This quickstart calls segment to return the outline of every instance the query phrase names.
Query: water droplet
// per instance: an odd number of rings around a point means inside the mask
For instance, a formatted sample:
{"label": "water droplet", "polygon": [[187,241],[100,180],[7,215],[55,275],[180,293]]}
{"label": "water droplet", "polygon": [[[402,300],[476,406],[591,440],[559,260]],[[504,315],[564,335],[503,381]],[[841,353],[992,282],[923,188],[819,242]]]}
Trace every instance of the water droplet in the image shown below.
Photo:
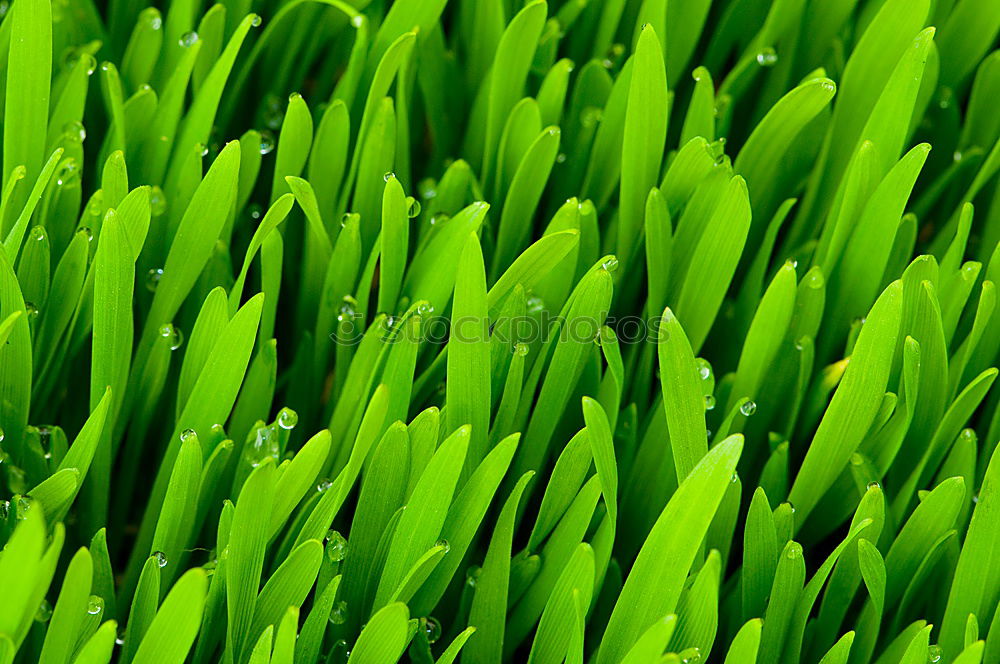
{"label": "water droplet", "polygon": [[417,183],[417,192],[420,198],[427,200],[436,197],[436,181],[432,178],[424,178]]}
{"label": "water droplet", "polygon": [[265,426],[256,428],[256,434],[253,443],[246,446],[243,456],[244,459],[249,466],[256,468],[264,461],[269,458],[276,460],[280,457],[280,442],[277,435],[277,429],[273,426]]}
{"label": "water droplet", "polygon": [[260,16],[255,14],[251,20],[251,25],[254,27],[258,27],[262,24],[262,20]]}
{"label": "water droplet", "polygon": [[928,647],[928,661],[932,664],[936,663],[942,660],[943,654],[942,648],[938,645],[932,645]]}
{"label": "water droplet", "polygon": [[168,323],[160,327],[159,332],[160,336],[169,340],[169,346],[170,350],[177,350],[183,343],[184,338],[182,332],[170,323]]}
{"label": "water droplet", "polygon": [[197,33],[198,32],[190,31],[185,33],[180,37],[179,41],[179,45],[186,48],[192,46],[199,41],[199,37]]}
{"label": "water droplet", "polygon": [[79,178],[80,170],[75,159],[69,158],[62,162],[56,175],[56,184],[61,186],[69,184]]}
{"label": "water droplet", "polygon": [[450,218],[447,214],[440,213],[434,215],[430,217],[429,223],[431,226],[435,226],[441,224],[445,222]]}
{"label": "water droplet", "polygon": [[327,537],[326,550],[328,559],[332,562],[340,562],[347,556],[348,541],[342,534],[335,530],[330,530]]}
{"label": "water droplet", "polygon": [[961,431],[960,436],[963,441],[968,442],[974,442],[976,439],[976,434],[974,430],[970,428],[966,428]]}
{"label": "water droplet", "polygon": [[159,186],[153,185],[150,190],[150,201],[151,213],[154,217],[163,215],[166,211],[167,202],[163,191]]}
{"label": "water droplet", "polygon": [[793,546],[794,547],[789,547],[786,553],[787,558],[793,560],[797,558],[801,557],[802,553],[801,548]]}
{"label": "water droplet", "polygon": [[364,22],[364,16],[359,14],[352,17],[351,22],[352,26],[356,28],[361,28]]}
{"label": "water droplet", "polygon": [[44,623],[50,620],[53,610],[51,605],[47,600],[43,599],[37,609],[34,618],[35,621]]}
{"label": "water droplet", "polygon": [[416,198],[412,197],[407,197],[406,201],[408,205],[407,212],[408,217],[412,219],[416,217],[420,214],[421,210],[421,203]]}
{"label": "water droplet", "polygon": [[141,11],[139,17],[140,22],[145,23],[148,28],[152,30],[160,30],[162,27],[162,17],[160,11],[152,6]]}
{"label": "water droplet", "polygon": [[416,308],[417,313],[423,316],[432,314],[435,310],[432,304],[428,302],[424,301],[418,304]]}
{"label": "water droplet", "polygon": [[705,410],[714,410],[716,403],[716,398],[712,395],[704,395],[704,402]]}
{"label": "water droplet", "polygon": [[348,613],[348,609],[346,601],[341,600],[336,605],[331,612],[329,622],[336,624],[342,624],[346,621]]}
{"label": "water droplet", "polygon": [[867,485],[867,490],[881,489],[881,484],[877,481],[870,481]]}
{"label": "water droplet", "polygon": [[701,650],[697,647],[692,647],[682,652],[681,655],[681,660],[682,664],[693,664],[701,660]]}
{"label": "water droplet", "polygon": [[[153,268],[148,271],[146,281],[146,289],[154,293],[164,273],[162,268]],[[162,333],[162,327],[161,329],[161,335]]]}
{"label": "water droplet", "polygon": [[450,552],[450,543],[445,539],[439,539],[435,544],[436,547],[443,547],[445,555]]}
{"label": "water droplet", "polygon": [[741,414],[747,417],[752,416],[756,412],[757,406],[753,400],[749,400],[740,405],[740,410]]}
{"label": "water droplet", "polygon": [[524,357],[528,354],[529,350],[529,346],[523,342],[519,342],[514,344],[513,353],[518,356]]}
{"label": "water droplet", "polygon": [[756,54],[756,61],[759,66],[766,67],[772,67],[778,62],[778,57],[773,48],[766,47]]}
{"label": "water droplet", "polygon": [[284,118],[285,108],[282,98],[273,93],[268,93],[264,99],[263,106],[264,104],[263,119],[266,127],[275,130],[280,128]]}
{"label": "water droplet", "polygon": [[164,552],[160,551],[154,551],[151,555],[156,561],[158,567],[163,568],[168,564],[168,557]]}
{"label": "water droplet", "polygon": [[196,144],[195,149],[201,157],[206,157],[209,153],[208,147],[203,144]]}
{"label": "water droplet", "polygon": [[8,519],[10,511],[10,502],[7,500],[2,500],[0,503],[0,520],[5,521]]}
{"label": "water droplet", "polygon": [[440,623],[436,618],[428,616],[425,620],[425,625],[424,627],[427,640],[429,644],[433,644],[441,638],[442,630]]}
{"label": "water droplet", "polygon": [[189,428],[183,430],[180,434],[180,439],[182,442],[188,440],[197,435],[196,430]]}
{"label": "water droplet", "polygon": [[265,129],[260,131],[260,138],[259,151],[261,155],[266,155],[270,153],[274,150],[276,143],[273,132],[267,129]]}
{"label": "water droplet", "polygon": [[565,163],[567,159],[567,155],[565,153],[561,152],[557,154],[555,162],[560,164]]}
{"label": "water droplet", "polygon": [[29,235],[30,239],[39,242],[45,240],[47,236],[45,229],[41,226],[34,226],[31,230]]}
{"label": "water droplet", "polygon": [[96,615],[102,613],[104,606],[104,601],[102,597],[95,595],[91,595],[88,604],[87,612],[91,615]]}
{"label": "water droplet", "polygon": [[317,485],[316,490],[321,493],[326,491],[331,488],[333,483],[328,479],[322,479]]}
{"label": "water droplet", "polygon": [[33,303],[29,301],[25,301],[25,310],[26,314],[29,319],[33,319],[37,318],[39,314],[39,310]]}
{"label": "water droplet", "polygon": [[534,295],[530,295],[526,300],[527,313],[536,313],[542,311],[545,307],[544,301],[541,297]]}
{"label": "water droplet", "polygon": [[253,204],[248,207],[248,212],[250,217],[254,220],[258,220],[262,217],[263,213],[263,208],[258,204]]}
{"label": "water droplet", "polygon": [[475,588],[481,575],[482,571],[481,567],[477,566],[471,566],[466,573],[466,585],[470,587]]}
{"label": "water droplet", "polygon": [[587,107],[582,112],[580,118],[580,124],[585,128],[590,128],[594,126],[602,120],[603,112],[601,108],[595,107]]}
{"label": "water droplet", "polygon": [[698,369],[699,377],[703,380],[708,380],[711,375],[711,367],[710,363],[706,360],[702,358],[696,358],[696,362]]}
{"label": "water droplet", "polygon": [[289,430],[295,427],[298,422],[298,416],[295,410],[286,407],[280,410],[277,416],[277,423],[280,428]]}
{"label": "water droplet", "polygon": [[38,427],[34,427],[34,431],[37,432],[39,444],[46,453],[46,458],[50,458],[51,455],[48,452],[51,448],[52,428],[47,425],[39,425]]}
{"label": "water droplet", "polygon": [[123,629],[117,632],[115,640],[115,644],[120,647],[124,645],[126,633]]}
{"label": "water droplet", "polygon": [[858,453],[853,453],[850,459],[851,464],[856,466],[860,466],[864,464],[864,457]]}
{"label": "water droplet", "polygon": [[620,264],[616,256],[611,256],[602,263],[602,268],[608,272],[615,272]]}
{"label": "water droplet", "polygon": [[95,72],[97,65],[96,58],[95,60],[94,56],[88,53],[85,53],[80,56],[79,61],[83,63],[86,68],[87,74],[89,76]]}
{"label": "water droplet", "polygon": [[385,182],[389,182],[390,179],[395,178],[395,176],[393,172],[389,171],[384,174],[383,178]]}
{"label": "water droplet", "polygon": [[84,125],[78,121],[74,120],[64,124],[63,129],[63,135],[69,140],[75,142],[83,142],[86,137],[86,131]]}
{"label": "water droplet", "polygon": [[739,481],[739,477],[738,473],[734,471],[731,477],[731,483],[736,483]]}
{"label": "water droplet", "polygon": [[357,301],[352,296],[344,296],[337,318],[338,322],[344,322],[353,318],[356,314]]}

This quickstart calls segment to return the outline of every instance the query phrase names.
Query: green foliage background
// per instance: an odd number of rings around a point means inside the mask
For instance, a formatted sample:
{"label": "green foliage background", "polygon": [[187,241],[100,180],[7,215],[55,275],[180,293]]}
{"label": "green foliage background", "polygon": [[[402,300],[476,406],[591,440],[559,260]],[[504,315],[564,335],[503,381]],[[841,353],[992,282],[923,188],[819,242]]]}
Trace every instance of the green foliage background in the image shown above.
{"label": "green foliage background", "polygon": [[154,8],[139,0],[17,0],[0,4],[0,100],[3,122],[0,239],[0,664],[343,664],[562,664],[1000,663],[1000,420],[994,383],[1000,345],[996,285],[1000,270],[1000,4],[995,0],[317,0],[172,0]]}

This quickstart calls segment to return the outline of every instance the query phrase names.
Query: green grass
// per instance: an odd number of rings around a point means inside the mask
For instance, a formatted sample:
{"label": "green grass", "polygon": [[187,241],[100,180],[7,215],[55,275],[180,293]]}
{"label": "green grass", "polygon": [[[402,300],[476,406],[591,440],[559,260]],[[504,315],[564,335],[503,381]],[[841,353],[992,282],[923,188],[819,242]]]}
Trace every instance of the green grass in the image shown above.
{"label": "green grass", "polygon": [[3,123],[0,222],[0,664],[682,664],[980,664],[1000,663],[1000,392],[992,388],[1000,359],[1000,4],[995,0],[351,0],[174,0],[154,9],[134,0],[17,0],[0,3],[0,119]]}

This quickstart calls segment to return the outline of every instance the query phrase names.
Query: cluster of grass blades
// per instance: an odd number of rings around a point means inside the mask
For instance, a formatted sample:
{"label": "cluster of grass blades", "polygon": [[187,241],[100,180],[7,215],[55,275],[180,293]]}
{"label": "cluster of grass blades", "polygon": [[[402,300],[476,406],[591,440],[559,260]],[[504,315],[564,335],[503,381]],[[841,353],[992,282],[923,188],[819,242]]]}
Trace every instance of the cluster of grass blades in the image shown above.
{"label": "cluster of grass blades", "polygon": [[3,127],[0,238],[0,664],[676,664],[702,661],[729,664],[995,664],[1000,661],[1000,391],[993,389],[1000,346],[1000,56],[998,0],[240,0],[170,0],[151,8],[141,0],[17,0],[0,4],[0,102]]}

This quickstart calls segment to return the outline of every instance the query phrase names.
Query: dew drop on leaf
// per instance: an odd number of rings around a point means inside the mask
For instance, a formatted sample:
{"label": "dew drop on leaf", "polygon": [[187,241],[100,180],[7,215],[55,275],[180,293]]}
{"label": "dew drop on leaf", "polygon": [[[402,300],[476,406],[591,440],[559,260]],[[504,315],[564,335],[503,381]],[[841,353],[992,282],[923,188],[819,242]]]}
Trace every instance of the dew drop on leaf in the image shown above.
{"label": "dew drop on leaf", "polygon": [[773,48],[766,47],[756,54],[756,61],[759,66],[764,67],[772,67],[778,62],[778,57]]}
{"label": "dew drop on leaf", "polygon": [[703,380],[708,380],[711,375],[711,366],[708,361],[702,358],[696,358],[696,362],[698,369],[699,377]]}
{"label": "dew drop on leaf", "polygon": [[63,135],[69,140],[73,142],[83,142],[86,137],[86,131],[84,125],[79,121],[73,120],[63,125]]}
{"label": "dew drop on leaf", "polygon": [[336,530],[332,530],[328,533],[326,545],[326,551],[328,559],[332,562],[340,562],[346,557],[348,545],[347,539]]}
{"label": "dew drop on leaf", "polygon": [[412,197],[407,197],[406,201],[408,206],[407,211],[407,216],[412,219],[420,215],[421,209],[421,203],[416,198]]}
{"label": "dew drop on leaf", "polygon": [[53,609],[51,605],[47,600],[43,599],[37,609],[34,618],[35,621],[44,623],[48,621],[51,617]]}
{"label": "dew drop on leaf", "polygon": [[346,621],[348,613],[348,609],[346,601],[340,600],[335,606],[331,612],[329,622],[336,624],[342,624]]}
{"label": "dew drop on leaf", "polygon": [[152,268],[147,272],[146,285],[147,290],[154,293],[163,275],[163,268]]}
{"label": "dew drop on leaf", "polygon": [[425,623],[424,627],[427,640],[429,644],[433,644],[440,639],[442,632],[442,628],[439,621],[433,617],[429,616],[425,619]]}
{"label": "dew drop on leaf", "polygon": [[267,129],[265,129],[260,131],[259,151],[261,155],[266,155],[270,153],[274,150],[276,142],[273,132]]}
{"label": "dew drop on leaf", "polygon": [[285,407],[280,410],[276,418],[278,426],[284,429],[289,430],[295,427],[298,422],[298,414],[292,409]]}
{"label": "dew drop on leaf", "polygon": [[151,214],[154,216],[162,216],[166,211],[167,202],[163,191],[159,186],[153,185],[150,190],[150,202]]}

